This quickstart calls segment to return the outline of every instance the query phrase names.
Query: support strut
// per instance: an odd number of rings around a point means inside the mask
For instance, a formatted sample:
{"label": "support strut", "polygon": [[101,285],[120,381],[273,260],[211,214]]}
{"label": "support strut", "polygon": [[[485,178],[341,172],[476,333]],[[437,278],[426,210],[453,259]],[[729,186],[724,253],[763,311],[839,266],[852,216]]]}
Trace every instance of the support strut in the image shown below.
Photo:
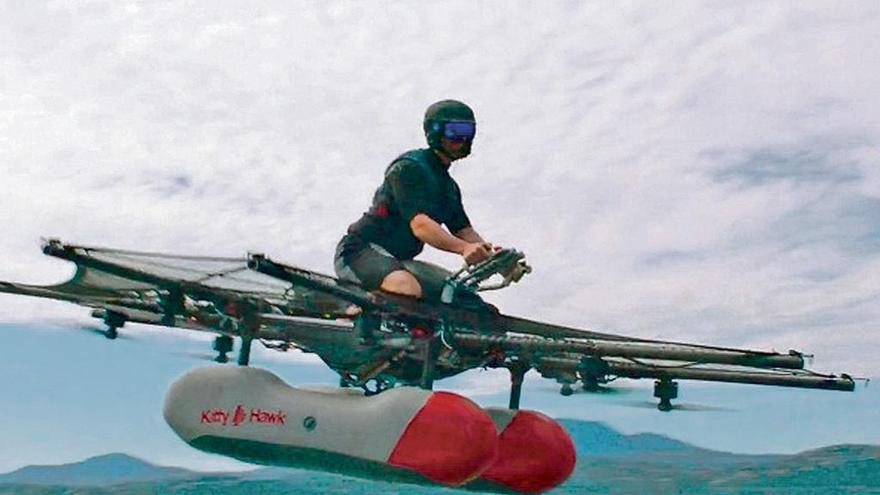
{"label": "support strut", "polygon": [[433,384],[437,350],[438,346],[438,340],[436,336],[432,336],[424,341],[422,352],[423,364],[422,373],[419,387],[427,390],[433,390]]}
{"label": "support strut", "polygon": [[252,342],[259,331],[261,323],[254,309],[250,307],[250,310],[244,313],[239,329],[239,333],[241,340],[241,346],[239,350],[238,361],[238,365],[243,366],[247,366],[249,362]]}
{"label": "support strut", "polygon": [[515,410],[519,409],[521,396],[522,387],[525,375],[529,368],[521,363],[517,362],[509,367],[511,382],[511,387],[509,403],[509,409]]}
{"label": "support strut", "polygon": [[241,341],[241,345],[239,350],[238,361],[238,365],[243,366],[248,366],[249,362],[252,340],[253,342],[253,338],[249,336],[242,336]]}

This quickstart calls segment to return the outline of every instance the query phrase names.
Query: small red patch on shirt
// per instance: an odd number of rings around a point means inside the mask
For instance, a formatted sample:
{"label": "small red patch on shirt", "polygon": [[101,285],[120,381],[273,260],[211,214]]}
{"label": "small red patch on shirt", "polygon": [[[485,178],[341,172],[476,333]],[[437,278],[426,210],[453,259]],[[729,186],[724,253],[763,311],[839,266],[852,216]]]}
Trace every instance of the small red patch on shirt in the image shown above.
{"label": "small red patch on shirt", "polygon": [[387,217],[389,212],[388,213],[388,208],[386,204],[382,203],[381,203],[377,205],[376,205],[374,209],[375,214],[380,217]]}

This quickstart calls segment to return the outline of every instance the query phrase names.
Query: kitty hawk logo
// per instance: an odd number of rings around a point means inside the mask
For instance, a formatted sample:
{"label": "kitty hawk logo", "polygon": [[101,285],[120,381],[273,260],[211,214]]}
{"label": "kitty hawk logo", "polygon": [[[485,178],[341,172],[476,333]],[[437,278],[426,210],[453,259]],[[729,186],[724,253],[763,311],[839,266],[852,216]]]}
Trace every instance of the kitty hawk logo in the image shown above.
{"label": "kitty hawk logo", "polygon": [[212,424],[237,427],[245,423],[283,425],[286,423],[286,413],[280,409],[272,411],[259,408],[246,408],[243,404],[239,404],[232,410],[220,408],[207,409],[200,412],[200,423],[205,424]]}

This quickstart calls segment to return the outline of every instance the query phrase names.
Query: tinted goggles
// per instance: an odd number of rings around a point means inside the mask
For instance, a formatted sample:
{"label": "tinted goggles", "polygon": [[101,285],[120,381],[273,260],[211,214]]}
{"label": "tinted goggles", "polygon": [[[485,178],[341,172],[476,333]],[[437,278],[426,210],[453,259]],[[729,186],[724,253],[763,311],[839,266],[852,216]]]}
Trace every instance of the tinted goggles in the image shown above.
{"label": "tinted goggles", "polygon": [[474,122],[460,121],[448,121],[444,123],[443,136],[445,138],[454,141],[463,141],[472,140],[475,135],[476,126]]}

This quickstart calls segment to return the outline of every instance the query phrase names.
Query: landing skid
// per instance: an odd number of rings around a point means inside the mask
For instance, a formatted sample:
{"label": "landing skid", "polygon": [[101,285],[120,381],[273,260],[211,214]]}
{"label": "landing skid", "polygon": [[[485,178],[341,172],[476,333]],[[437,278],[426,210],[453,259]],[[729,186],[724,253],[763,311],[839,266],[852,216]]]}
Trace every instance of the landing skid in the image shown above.
{"label": "landing skid", "polygon": [[511,387],[509,401],[509,409],[514,410],[519,409],[522,389],[524,377],[529,368],[529,366],[517,362],[509,367],[511,382]]}

